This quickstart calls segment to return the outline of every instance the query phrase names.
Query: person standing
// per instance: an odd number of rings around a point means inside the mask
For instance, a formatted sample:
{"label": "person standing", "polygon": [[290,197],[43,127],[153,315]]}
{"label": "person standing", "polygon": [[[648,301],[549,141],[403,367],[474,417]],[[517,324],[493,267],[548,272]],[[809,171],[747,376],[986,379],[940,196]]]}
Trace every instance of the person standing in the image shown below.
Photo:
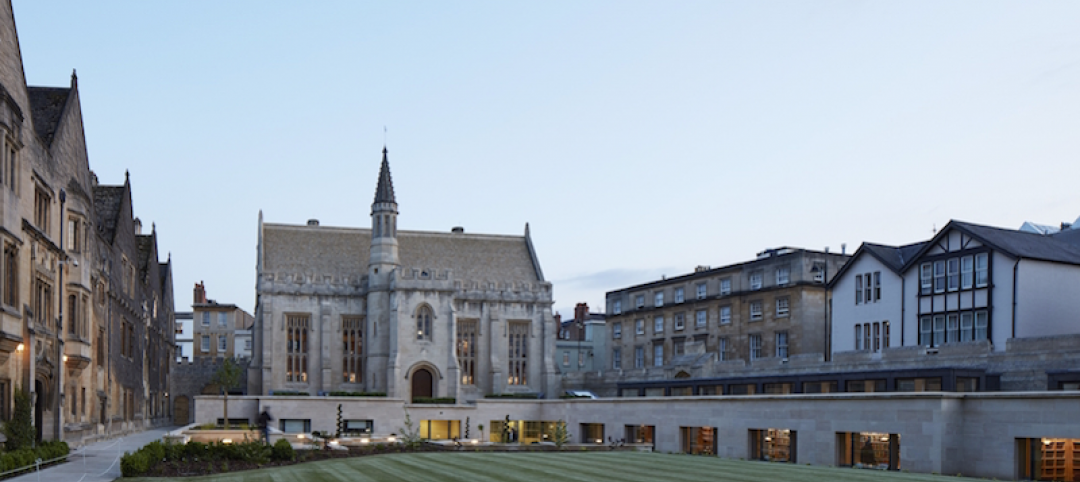
{"label": "person standing", "polygon": [[257,422],[262,434],[263,439],[266,444],[269,444],[269,427],[270,423],[273,419],[269,412],[268,413],[269,408],[267,405],[259,416]]}

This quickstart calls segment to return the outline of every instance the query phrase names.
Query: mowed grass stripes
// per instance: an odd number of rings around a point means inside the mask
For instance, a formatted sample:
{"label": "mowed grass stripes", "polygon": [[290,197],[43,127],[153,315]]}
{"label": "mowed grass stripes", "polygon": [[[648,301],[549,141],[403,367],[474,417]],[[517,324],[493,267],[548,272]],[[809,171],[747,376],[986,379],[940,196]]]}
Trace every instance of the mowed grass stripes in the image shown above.
{"label": "mowed grass stripes", "polygon": [[713,457],[631,452],[495,453],[459,452],[449,453],[396,454],[324,461],[276,468],[179,479],[153,478],[127,479],[146,482],[187,481],[240,482],[285,481],[339,482],[420,481],[519,482],[542,480],[590,482],[600,480],[615,480],[631,482],[654,482],[658,480],[754,482],[769,480],[794,480],[814,482],[848,481],[853,482],[892,482],[943,481],[943,476],[813,466],[732,460]]}

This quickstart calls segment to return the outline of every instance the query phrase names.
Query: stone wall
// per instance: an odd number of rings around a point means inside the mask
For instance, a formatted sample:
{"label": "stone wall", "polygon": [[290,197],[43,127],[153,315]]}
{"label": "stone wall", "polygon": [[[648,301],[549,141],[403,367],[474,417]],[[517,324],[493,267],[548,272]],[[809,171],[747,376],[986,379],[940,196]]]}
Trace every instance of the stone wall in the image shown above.
{"label": "stone wall", "polygon": [[[177,400],[181,397],[186,397],[189,402],[194,400],[196,396],[203,394],[203,390],[209,384],[215,373],[223,364],[224,358],[198,358],[191,362],[183,362],[175,363],[172,367],[170,386],[170,402],[175,424],[182,425],[189,423],[191,419],[181,420],[183,417],[182,413],[178,414],[176,410]],[[247,393],[248,366],[251,360],[236,360],[241,373],[240,382],[230,393]],[[229,418],[242,418],[231,413]]]}

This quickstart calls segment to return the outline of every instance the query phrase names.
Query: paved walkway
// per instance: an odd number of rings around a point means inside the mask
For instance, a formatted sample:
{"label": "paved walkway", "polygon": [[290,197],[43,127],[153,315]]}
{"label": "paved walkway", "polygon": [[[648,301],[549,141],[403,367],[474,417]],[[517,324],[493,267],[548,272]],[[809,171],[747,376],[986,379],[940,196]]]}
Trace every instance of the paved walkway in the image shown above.
{"label": "paved walkway", "polygon": [[39,473],[31,472],[9,480],[9,482],[99,482],[109,482],[121,476],[119,459],[126,452],[132,452],[152,441],[161,438],[165,433],[178,427],[158,428],[95,443],[82,447],[72,452],[68,462],[44,469]]}

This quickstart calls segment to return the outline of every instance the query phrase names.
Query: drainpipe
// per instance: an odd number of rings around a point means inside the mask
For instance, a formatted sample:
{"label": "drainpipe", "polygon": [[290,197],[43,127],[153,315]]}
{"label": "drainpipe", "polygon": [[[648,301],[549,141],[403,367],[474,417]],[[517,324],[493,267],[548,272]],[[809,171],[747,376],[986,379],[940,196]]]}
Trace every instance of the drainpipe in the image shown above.
{"label": "drainpipe", "polygon": [[64,329],[63,308],[66,298],[64,294],[64,267],[67,262],[67,254],[64,239],[66,191],[62,188],[59,193],[60,207],[60,225],[59,234],[61,258],[58,263],[59,270],[57,291],[59,296],[58,320],[56,334],[58,353],[57,359],[56,390],[54,440],[63,440],[62,416],[64,405],[64,382],[63,378],[66,368],[64,361],[66,357],[64,347],[63,331]]}
{"label": "drainpipe", "polygon": [[1013,271],[1012,296],[1012,309],[1011,332],[1011,337],[1016,338],[1016,317],[1017,309],[1018,277],[1018,267],[1022,258],[1018,257],[1014,265]]}
{"label": "drainpipe", "polygon": [[901,340],[901,346],[905,346],[905,330],[906,304],[906,281],[903,276],[900,276],[901,286],[901,320],[900,328]]}

